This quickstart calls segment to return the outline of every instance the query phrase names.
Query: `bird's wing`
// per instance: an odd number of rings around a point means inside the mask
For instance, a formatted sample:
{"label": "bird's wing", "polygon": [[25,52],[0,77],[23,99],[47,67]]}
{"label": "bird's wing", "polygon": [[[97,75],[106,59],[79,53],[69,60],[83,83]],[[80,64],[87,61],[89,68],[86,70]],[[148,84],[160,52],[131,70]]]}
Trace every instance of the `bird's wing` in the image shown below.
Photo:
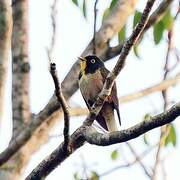
{"label": "bird's wing", "polygon": [[80,71],[78,78],[80,80],[82,76],[82,72]]}
{"label": "bird's wing", "polygon": [[121,121],[119,107],[119,101],[117,95],[117,91],[116,84],[115,82],[112,88],[111,95],[111,96],[113,103],[114,107],[116,110],[118,117],[120,125],[121,125]]}
{"label": "bird's wing", "polygon": [[[114,108],[114,110],[115,108],[118,116],[118,117],[120,125],[121,125],[121,121],[119,107],[119,101],[117,95],[117,91],[116,84],[115,82],[112,88],[111,93],[109,97],[110,100],[111,98]],[[101,68],[100,67],[101,74],[103,78],[103,83],[104,83],[106,78],[109,73],[109,69],[108,71],[105,67]]]}

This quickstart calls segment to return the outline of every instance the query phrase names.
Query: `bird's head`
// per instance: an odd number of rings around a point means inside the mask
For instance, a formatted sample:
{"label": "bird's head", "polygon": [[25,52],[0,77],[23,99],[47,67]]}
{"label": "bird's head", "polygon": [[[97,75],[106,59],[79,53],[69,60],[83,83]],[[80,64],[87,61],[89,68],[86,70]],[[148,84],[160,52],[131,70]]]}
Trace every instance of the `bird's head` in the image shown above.
{"label": "bird's head", "polygon": [[82,72],[86,74],[92,73],[91,74],[96,72],[96,70],[104,66],[104,65],[103,61],[98,58],[98,57],[94,55],[90,55],[88,56],[87,56],[83,58],[84,57],[79,57],[79,58],[81,61],[81,72]]}

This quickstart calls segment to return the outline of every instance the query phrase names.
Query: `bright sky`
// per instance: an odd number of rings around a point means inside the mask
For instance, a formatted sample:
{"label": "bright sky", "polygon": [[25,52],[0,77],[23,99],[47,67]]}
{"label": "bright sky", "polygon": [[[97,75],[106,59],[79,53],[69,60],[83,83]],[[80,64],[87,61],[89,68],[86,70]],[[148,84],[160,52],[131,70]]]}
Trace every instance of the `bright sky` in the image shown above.
{"label": "bright sky", "polygon": [[[38,113],[46,104],[54,91],[54,87],[48,69],[48,63],[46,49],[49,46],[52,33],[51,29],[50,6],[52,1],[34,0],[30,0],[29,4],[30,22],[30,47],[31,69],[31,108],[34,113]],[[79,9],[72,4],[70,0],[59,0],[57,8],[57,33],[55,50],[53,54],[54,60],[57,64],[60,80],[62,80],[70,68],[73,63],[85,48],[92,37],[93,25],[93,3],[89,3],[90,8],[88,12],[88,21],[84,20]],[[163,71],[161,71],[165,56],[165,52],[167,47],[166,43],[162,43],[155,48],[150,36],[152,32],[149,32],[140,48],[141,59],[139,61],[132,53],[128,56],[128,60],[124,69],[120,75],[117,81],[119,96],[144,88],[161,81]],[[65,161],[48,176],[46,180],[53,180],[60,178],[69,180],[73,179],[73,173],[77,171],[82,172],[82,164],[85,163],[88,170],[95,170],[100,174],[117,165],[124,164],[124,156],[130,161],[133,157],[125,144],[114,145],[107,147],[99,147],[86,144]],[[141,121],[144,115],[148,112],[152,113],[156,111],[160,112],[162,108],[161,100],[161,96],[158,92],[145,98],[126,104],[120,106],[122,121],[121,129],[129,127]],[[51,133],[52,137],[50,137],[49,142],[41,148],[39,152],[35,153],[26,170],[23,178],[29,174],[36,165],[58,146],[63,137],[54,137],[54,135],[58,135],[62,133],[63,127],[60,122]],[[167,179],[178,180],[179,167],[174,165],[180,161],[179,133],[178,135],[178,144],[176,150],[169,147],[162,153],[168,156],[165,165],[167,172]],[[144,173],[139,165],[128,168],[120,169],[102,178],[102,180],[119,179],[145,179]],[[5,149],[10,138],[10,133],[5,139],[3,135],[8,129],[11,129],[12,125],[10,122],[11,117],[10,108],[10,96],[6,96],[6,113],[4,117],[7,120],[1,125],[0,140]],[[142,137],[131,141],[138,153],[143,152],[147,147],[142,142]],[[85,117],[71,117],[71,132],[81,125]],[[180,99],[180,84],[174,88],[170,88],[169,93],[173,101]],[[71,104],[76,105],[85,105],[79,91],[71,98]],[[120,156],[118,160],[114,162],[110,159],[110,152],[116,148],[119,149]],[[108,6],[110,0],[106,1],[99,0],[98,13],[102,14],[103,10]],[[158,130],[154,130],[147,135],[151,143],[156,142],[158,137]],[[174,40],[177,46],[180,47],[180,32],[177,30],[175,32],[177,38]],[[153,161],[152,156],[155,151],[154,150],[144,161],[150,165]],[[117,59],[106,63],[107,68],[111,70]],[[146,1],[140,1],[139,6],[141,9]],[[177,130],[180,126],[180,121],[175,122]],[[7,87],[10,87],[11,79],[9,78]],[[180,29],[180,23],[178,23],[175,29]],[[99,17],[99,27],[101,21]],[[180,66],[176,71],[180,71]],[[10,88],[8,88],[7,92],[10,92]]]}

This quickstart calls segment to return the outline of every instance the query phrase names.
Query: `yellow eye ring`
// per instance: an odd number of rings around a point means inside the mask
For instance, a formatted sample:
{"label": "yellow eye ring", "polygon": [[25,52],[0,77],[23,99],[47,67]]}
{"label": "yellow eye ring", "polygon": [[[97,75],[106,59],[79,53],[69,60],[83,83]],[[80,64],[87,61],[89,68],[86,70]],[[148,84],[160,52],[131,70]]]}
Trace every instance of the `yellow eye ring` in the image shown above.
{"label": "yellow eye ring", "polygon": [[92,59],[91,62],[92,63],[94,64],[96,62],[95,59]]}

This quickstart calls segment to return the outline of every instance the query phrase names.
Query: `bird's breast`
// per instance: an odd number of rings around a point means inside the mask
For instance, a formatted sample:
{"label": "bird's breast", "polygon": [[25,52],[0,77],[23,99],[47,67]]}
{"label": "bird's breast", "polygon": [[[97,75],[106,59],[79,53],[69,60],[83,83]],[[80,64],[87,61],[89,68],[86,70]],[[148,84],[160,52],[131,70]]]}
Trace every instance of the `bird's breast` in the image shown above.
{"label": "bird's breast", "polygon": [[80,90],[82,94],[86,101],[90,100],[94,101],[99,93],[100,93],[103,87],[103,79],[101,74],[100,71],[96,71],[95,73],[91,74],[84,74],[81,78],[79,82],[80,88]]}

